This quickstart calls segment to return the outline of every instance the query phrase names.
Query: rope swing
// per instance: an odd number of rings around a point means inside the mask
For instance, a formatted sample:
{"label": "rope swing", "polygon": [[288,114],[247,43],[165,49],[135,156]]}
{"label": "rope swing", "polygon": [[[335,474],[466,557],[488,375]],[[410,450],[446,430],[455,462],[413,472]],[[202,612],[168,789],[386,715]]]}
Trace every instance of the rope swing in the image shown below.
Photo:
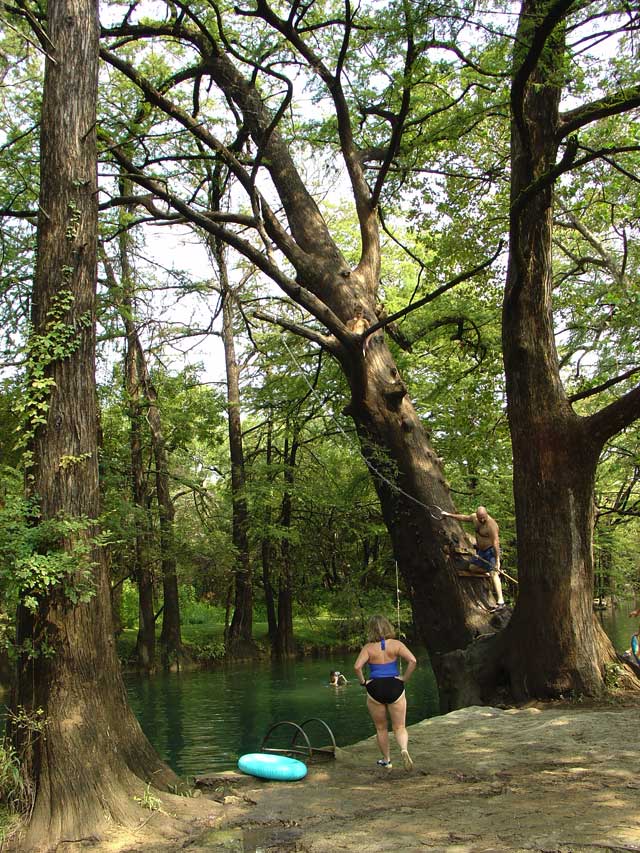
{"label": "rope swing", "polygon": [[400,638],[401,632],[400,605],[399,573],[397,559],[395,562],[396,589],[396,599],[397,621],[397,628],[398,638]]}
{"label": "rope swing", "polygon": [[[402,495],[425,509],[434,520],[441,520],[444,514],[442,508],[433,504],[426,504],[406,491],[383,475],[366,457],[361,454],[361,449],[345,431],[333,412],[329,412],[329,417],[335,424],[338,430],[346,440],[347,444],[359,453],[362,459],[373,475],[395,492]],[[324,403],[320,398],[316,390],[309,380],[304,369],[288,345],[284,335],[281,340],[292,361],[295,365],[300,376],[308,387],[311,394],[321,408],[324,408]],[[396,599],[398,636],[400,633],[400,596],[397,559],[395,563],[396,577]],[[501,569],[499,573],[517,585],[519,582]]]}
{"label": "rope swing", "polygon": [[[399,641],[401,637],[401,628],[400,605],[399,573],[397,560],[395,560],[396,593],[396,607],[397,629],[397,637]],[[399,662],[400,674],[402,674],[402,659],[398,658]]]}

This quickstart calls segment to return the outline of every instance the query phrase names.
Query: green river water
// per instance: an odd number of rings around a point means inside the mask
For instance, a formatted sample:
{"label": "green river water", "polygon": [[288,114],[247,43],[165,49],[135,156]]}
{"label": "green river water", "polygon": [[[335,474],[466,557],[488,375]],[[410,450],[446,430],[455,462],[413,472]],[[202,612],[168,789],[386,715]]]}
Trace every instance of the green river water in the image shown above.
{"label": "green river water", "polygon": [[[167,763],[181,776],[193,776],[235,768],[239,755],[259,750],[264,736],[272,725],[285,720],[300,724],[310,718],[320,718],[331,728],[338,746],[345,746],[373,735],[374,729],[366,709],[365,694],[353,675],[354,654],[327,658],[280,662],[264,661],[231,665],[208,671],[162,674],[147,679],[131,672],[124,677],[132,706],[147,736]],[[434,677],[426,655],[416,650],[419,665],[407,688],[408,708],[407,723],[411,724],[438,714],[438,701]],[[618,608],[599,612],[599,617],[617,649],[622,652],[628,647],[631,634],[638,628],[638,620],[630,620],[627,615],[634,603],[624,603]],[[320,724],[305,726],[313,746],[325,745],[327,738]],[[326,684],[331,669],[343,671],[350,682],[346,687],[334,688]],[[294,730],[279,726],[269,745],[283,746]]]}
{"label": "green river water", "polygon": [[[311,718],[320,718],[331,728],[338,746],[345,746],[372,735],[374,730],[366,708],[366,694],[353,674],[354,654],[315,660],[306,659],[281,662],[264,661],[232,665],[214,670],[161,674],[146,679],[129,673],[125,677],[131,704],[146,734],[164,759],[178,774],[191,776],[234,768],[241,754],[259,751],[263,738],[273,724],[286,720],[300,724]],[[407,687],[409,725],[439,712],[434,675],[425,656]],[[320,724],[311,724],[306,727],[312,746],[324,746],[329,741],[326,732]],[[274,733],[270,745],[283,746],[290,741],[295,729],[279,727]],[[329,672],[333,669],[344,672],[350,681],[345,687],[336,688],[328,685]]]}

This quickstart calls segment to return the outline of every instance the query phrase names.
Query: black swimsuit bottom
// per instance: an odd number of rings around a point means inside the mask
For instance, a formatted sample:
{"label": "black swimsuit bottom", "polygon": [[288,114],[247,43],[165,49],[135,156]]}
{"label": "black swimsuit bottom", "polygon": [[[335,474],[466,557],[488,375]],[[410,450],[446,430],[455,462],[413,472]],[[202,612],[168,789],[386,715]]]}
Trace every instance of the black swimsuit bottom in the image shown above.
{"label": "black swimsuit bottom", "polygon": [[383,677],[381,678],[375,678],[369,681],[366,686],[367,693],[376,701],[382,704],[391,704],[398,700],[402,695],[406,686],[403,681],[396,677]]}

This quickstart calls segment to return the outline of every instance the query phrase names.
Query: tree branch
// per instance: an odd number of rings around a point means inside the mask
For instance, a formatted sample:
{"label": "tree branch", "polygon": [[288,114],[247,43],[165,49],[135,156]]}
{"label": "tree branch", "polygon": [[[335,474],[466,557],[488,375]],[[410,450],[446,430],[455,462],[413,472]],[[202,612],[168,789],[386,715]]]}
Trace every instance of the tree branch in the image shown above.
{"label": "tree branch", "polygon": [[331,353],[336,356],[340,353],[340,346],[338,341],[335,337],[325,335],[317,331],[285,319],[277,317],[267,312],[259,310],[253,312],[254,317],[269,323],[277,325],[293,333],[317,344]]}
{"label": "tree branch", "polygon": [[433,301],[447,291],[461,283],[473,277],[491,265],[496,259],[502,250],[504,241],[500,241],[496,251],[493,256],[472,269],[460,274],[416,302],[380,320],[365,330],[361,336],[363,340],[380,329],[397,320],[407,315],[413,311]]}
{"label": "tree branch", "polygon": [[380,167],[371,196],[371,207],[377,207],[388,172],[399,149],[411,102],[411,79],[416,56],[416,52],[413,31],[413,27],[407,3],[403,4],[407,34],[407,42],[404,66],[402,92],[400,108],[392,124],[392,131],[390,140],[385,152],[385,157]]}
{"label": "tree branch", "polygon": [[[155,193],[142,195],[122,196],[115,197],[99,205],[100,211],[121,206],[142,207],[148,211],[154,219],[182,224],[186,221],[184,215],[160,210],[154,203],[154,199],[157,197]],[[236,224],[246,227],[257,227],[257,223],[254,217],[244,214],[209,210],[201,213],[213,222]]]}
{"label": "tree branch", "polygon": [[[290,21],[279,18],[265,0],[258,0],[257,13],[262,19],[283,35],[325,84],[334,104],[341,150],[349,176],[359,222],[362,246],[362,252],[358,269],[366,266],[372,269],[372,280],[378,280],[380,261],[378,227],[370,192],[362,166],[362,162],[353,140],[353,133],[348,104],[340,80],[342,65],[347,48],[351,23],[350,18],[344,23],[345,28],[336,75],[332,73],[323,61],[302,38]],[[346,0],[347,15],[350,12],[349,2]]]}
{"label": "tree branch", "polygon": [[598,385],[593,387],[569,396],[568,399],[570,403],[593,396],[609,388],[626,380],[640,371],[640,367],[635,367],[618,376],[612,378]]}
{"label": "tree branch", "polygon": [[[51,40],[48,34],[23,0],[16,0],[19,11],[14,8],[6,7],[8,10],[13,11],[25,18],[38,39],[42,51],[51,62],[56,65],[57,61],[51,54],[56,52],[56,46]],[[34,43],[27,39],[32,44]]]}
{"label": "tree branch", "polygon": [[540,192],[547,187],[552,186],[560,175],[572,169],[575,164],[575,158],[578,148],[578,141],[577,137],[571,137],[567,142],[566,148],[561,160],[546,172],[530,183],[519,195],[514,201],[511,212],[514,217],[518,215],[529,202],[533,196]]}
{"label": "tree branch", "polygon": [[590,123],[600,119],[630,111],[640,105],[640,84],[621,94],[609,95],[597,100],[561,114],[558,129],[557,137],[558,141]]}
{"label": "tree branch", "polygon": [[602,445],[611,437],[624,429],[640,417],[640,384],[626,394],[586,419],[587,429]]}
{"label": "tree branch", "polygon": [[[282,227],[264,198],[260,196],[252,179],[233,153],[206,129],[203,124],[171,101],[157,89],[129,63],[107,50],[101,49],[101,57],[130,79],[141,91],[148,102],[158,107],[166,114],[175,119],[211,150],[216,151],[243,187],[252,201],[252,208],[257,203],[263,215],[271,237],[288,259],[297,269],[304,265],[306,258],[298,245]],[[234,78],[233,85],[247,89],[247,84],[232,66]],[[197,44],[195,34],[191,34],[191,40]],[[202,69],[211,72],[209,65]],[[145,34],[150,28],[144,28]],[[153,35],[158,34],[152,29]],[[225,87],[221,86],[226,95]]]}
{"label": "tree branch", "polygon": [[[163,183],[147,176],[137,168],[118,146],[108,139],[110,152],[126,170],[131,180],[146,189],[178,211],[190,222],[226,242],[268,276],[290,297],[326,325],[333,330],[333,326],[342,326],[341,322],[331,310],[313,294],[301,285],[284,274],[279,267],[263,254],[251,243],[214,221],[205,213],[198,212],[169,190]],[[103,140],[107,139],[105,134],[99,131],[99,135]]]}
{"label": "tree branch", "polygon": [[625,278],[624,274],[616,263],[616,259],[586,226],[560,201],[556,199],[556,203],[564,215],[568,218],[568,223],[558,223],[563,226],[575,229],[596,251],[600,257],[602,263],[616,282],[623,284]]}

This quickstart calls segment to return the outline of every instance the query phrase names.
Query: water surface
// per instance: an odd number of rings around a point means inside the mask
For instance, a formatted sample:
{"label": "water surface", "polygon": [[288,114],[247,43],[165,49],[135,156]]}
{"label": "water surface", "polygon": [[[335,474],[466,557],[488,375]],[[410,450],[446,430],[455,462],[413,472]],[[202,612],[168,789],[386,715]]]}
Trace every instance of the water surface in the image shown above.
{"label": "water surface", "polygon": [[[366,708],[366,694],[351,674],[355,655],[320,660],[303,660],[279,662],[265,661],[230,665],[216,670],[161,674],[148,678],[132,673],[124,675],[131,705],[147,736],[163,758],[178,774],[191,776],[234,768],[240,755],[259,750],[264,736],[273,724],[286,720],[300,724],[313,716],[320,718],[331,728],[338,746],[345,746],[373,735],[375,731]],[[438,699],[435,681],[426,653],[419,656],[420,664],[407,687],[408,708],[407,723],[412,724],[438,713]],[[318,724],[306,726],[312,746],[327,745],[327,736]],[[341,689],[327,685],[329,673],[332,668],[344,672],[350,683]],[[282,746],[290,742],[294,729],[280,727],[273,735],[283,740],[272,744]]]}
{"label": "water surface", "polygon": [[[259,750],[264,736],[273,724],[287,720],[300,724],[313,716],[324,720],[333,732],[338,746],[346,746],[371,736],[375,731],[366,708],[366,694],[352,674],[355,654],[324,659],[277,662],[271,660],[230,665],[210,671],[160,674],[148,679],[132,672],[124,676],[131,704],[147,736],[165,761],[180,775],[193,776],[235,768],[239,755]],[[419,665],[407,688],[409,725],[437,714],[439,709],[435,680],[425,652],[417,651]],[[629,619],[628,612],[635,607],[634,602],[622,602],[619,607],[598,612],[598,616],[617,650],[621,652],[629,647],[631,634],[638,629],[639,619]],[[327,739],[321,727],[311,723],[307,730],[313,747],[326,745]],[[333,669],[343,671],[349,679],[347,687],[335,688],[327,685],[329,673]],[[290,742],[293,729],[280,727],[269,744],[282,747]]]}
{"label": "water surface", "polygon": [[637,608],[639,604],[631,600],[620,602],[616,607],[609,607],[596,613],[602,625],[618,652],[623,652],[629,648],[632,634],[638,632],[640,617],[629,618],[628,613]]}

